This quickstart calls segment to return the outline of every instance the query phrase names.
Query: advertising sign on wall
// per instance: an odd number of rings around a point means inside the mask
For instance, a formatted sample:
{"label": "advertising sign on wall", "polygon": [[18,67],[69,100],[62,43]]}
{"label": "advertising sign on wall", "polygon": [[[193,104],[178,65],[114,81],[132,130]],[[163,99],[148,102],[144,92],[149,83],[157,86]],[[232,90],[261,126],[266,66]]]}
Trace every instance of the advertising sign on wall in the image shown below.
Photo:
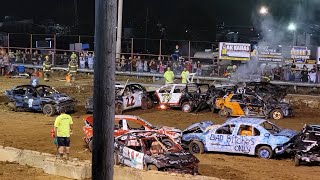
{"label": "advertising sign on wall", "polygon": [[261,47],[258,47],[258,59],[259,61],[276,62],[282,62],[283,59],[282,52],[281,48],[272,48],[268,46],[263,47],[259,46]]}
{"label": "advertising sign on wall", "polygon": [[232,43],[220,42],[219,45],[219,59],[222,60],[237,60],[241,61],[250,60],[251,46],[250,44],[242,43]]}
{"label": "advertising sign on wall", "polygon": [[311,54],[311,50],[307,47],[301,46],[294,46],[291,50],[290,55],[291,53],[291,58],[293,59],[295,63],[306,63],[308,59],[310,59]]}

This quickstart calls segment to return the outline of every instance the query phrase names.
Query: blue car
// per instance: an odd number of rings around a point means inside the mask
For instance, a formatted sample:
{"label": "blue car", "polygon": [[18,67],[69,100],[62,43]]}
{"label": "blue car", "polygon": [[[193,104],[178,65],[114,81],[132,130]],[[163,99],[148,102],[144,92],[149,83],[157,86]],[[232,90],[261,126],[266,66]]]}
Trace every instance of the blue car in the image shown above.
{"label": "blue car", "polygon": [[292,145],[292,140],[297,134],[296,130],[282,129],[265,119],[241,117],[239,118],[231,118],[221,125],[215,125],[211,122],[203,122],[194,124],[183,131],[182,141],[189,149],[190,153],[219,152],[236,153],[252,155],[258,155],[260,158],[269,159],[276,155],[280,155],[286,152],[286,148]]}
{"label": "blue car", "polygon": [[43,85],[35,85],[37,86],[29,85],[22,85],[14,88],[10,90],[5,90],[5,94],[9,99],[10,102],[8,104],[9,108],[15,111],[19,110],[28,111],[43,112],[45,115],[52,116],[63,111],[63,112],[70,113],[75,111],[75,107],[76,103],[74,99],[67,95],[59,92],[53,88],[49,86]]}

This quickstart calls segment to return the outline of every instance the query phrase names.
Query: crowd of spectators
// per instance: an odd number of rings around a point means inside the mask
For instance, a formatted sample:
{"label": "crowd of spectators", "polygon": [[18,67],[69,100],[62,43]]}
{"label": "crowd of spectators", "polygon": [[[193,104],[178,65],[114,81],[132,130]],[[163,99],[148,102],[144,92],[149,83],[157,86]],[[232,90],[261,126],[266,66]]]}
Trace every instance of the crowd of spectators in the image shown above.
{"label": "crowd of spectators", "polygon": [[[178,46],[176,46],[175,53],[168,57],[160,56],[156,58],[150,58],[138,56],[125,57],[123,54],[120,59],[116,59],[116,71],[123,71],[157,73],[163,74],[169,66],[175,75],[180,75],[184,68],[191,73],[195,73],[199,76],[203,75],[208,76],[218,76],[231,77],[231,75],[237,72],[238,67],[234,65],[230,65],[227,67],[220,67],[211,65],[210,73],[204,74],[203,65],[200,61],[196,61],[192,59],[186,59],[180,56]],[[269,78],[271,80],[291,81],[298,82],[320,83],[320,69],[315,65],[311,68],[304,65],[300,68],[294,64],[287,65],[279,64],[275,66],[268,65],[258,66],[250,71],[248,75],[258,75]],[[66,52],[59,54],[54,54],[51,50],[44,53],[39,51],[19,50],[12,51],[4,48],[0,48],[0,58],[1,76],[14,71],[12,64],[15,63],[24,63],[36,65],[42,65],[46,56],[49,56],[52,63],[52,58],[55,58],[55,64],[58,65],[67,66],[70,59],[71,52]],[[83,51],[76,54],[80,69],[93,69],[94,65],[94,59],[95,57],[93,52]],[[217,72],[219,67],[220,74]]]}

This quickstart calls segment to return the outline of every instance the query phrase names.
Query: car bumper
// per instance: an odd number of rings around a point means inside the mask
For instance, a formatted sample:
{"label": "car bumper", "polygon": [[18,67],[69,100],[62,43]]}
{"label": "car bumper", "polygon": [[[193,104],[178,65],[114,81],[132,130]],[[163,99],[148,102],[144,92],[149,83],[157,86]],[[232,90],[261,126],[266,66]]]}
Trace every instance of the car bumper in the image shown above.
{"label": "car bumper", "polygon": [[276,155],[280,155],[285,153],[288,152],[288,147],[289,147],[293,144],[290,143],[282,146],[279,146],[275,148],[275,153]]}
{"label": "car bumper", "polygon": [[58,113],[63,112],[68,112],[66,113],[74,112],[75,110],[75,103],[69,103],[67,104],[62,104],[56,105],[56,109]]}

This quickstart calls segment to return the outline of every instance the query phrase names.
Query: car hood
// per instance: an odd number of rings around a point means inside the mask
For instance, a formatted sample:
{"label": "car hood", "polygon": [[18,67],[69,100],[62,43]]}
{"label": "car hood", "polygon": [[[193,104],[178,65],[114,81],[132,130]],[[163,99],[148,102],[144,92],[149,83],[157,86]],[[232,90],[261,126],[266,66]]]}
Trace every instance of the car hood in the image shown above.
{"label": "car hood", "polygon": [[279,132],[273,135],[276,136],[282,136],[286,137],[290,139],[297,135],[299,133],[297,131],[289,129],[284,129]]}
{"label": "car hood", "polygon": [[191,130],[197,127],[199,127],[203,132],[206,131],[207,128],[215,124],[211,121],[202,121],[204,122],[195,123],[186,128],[183,132],[186,132]]}
{"label": "car hood", "polygon": [[48,98],[52,99],[59,102],[67,101],[72,100],[73,100],[71,97],[63,93],[53,93],[55,94],[50,94],[52,95],[45,97]]}

